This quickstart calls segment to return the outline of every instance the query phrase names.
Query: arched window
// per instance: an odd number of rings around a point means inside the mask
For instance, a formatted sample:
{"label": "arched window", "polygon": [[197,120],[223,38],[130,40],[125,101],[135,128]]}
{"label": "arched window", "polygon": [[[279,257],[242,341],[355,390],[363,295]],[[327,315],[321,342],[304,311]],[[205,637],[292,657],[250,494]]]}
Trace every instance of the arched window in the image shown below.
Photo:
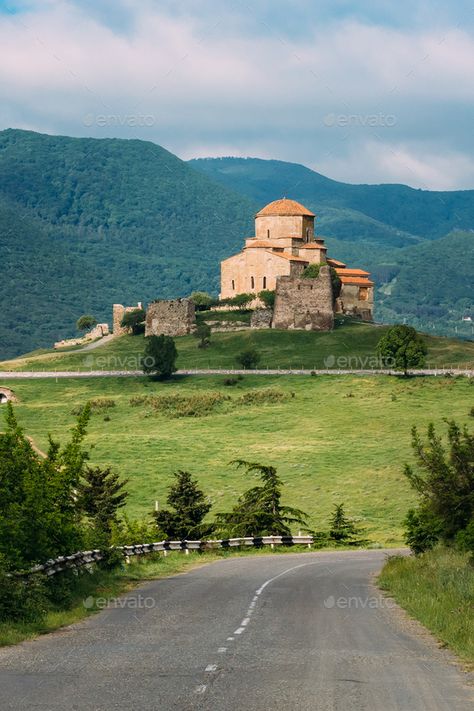
{"label": "arched window", "polygon": [[255,277],[251,276],[251,289],[254,289],[255,287],[255,283],[254,278]]}
{"label": "arched window", "polygon": [[235,282],[236,281],[232,280],[232,290],[235,290]]}
{"label": "arched window", "polygon": [[269,240],[270,236],[270,229],[267,229],[267,237]]}
{"label": "arched window", "polygon": [[266,289],[267,287],[267,283],[266,276],[264,276],[263,279],[263,289]]}

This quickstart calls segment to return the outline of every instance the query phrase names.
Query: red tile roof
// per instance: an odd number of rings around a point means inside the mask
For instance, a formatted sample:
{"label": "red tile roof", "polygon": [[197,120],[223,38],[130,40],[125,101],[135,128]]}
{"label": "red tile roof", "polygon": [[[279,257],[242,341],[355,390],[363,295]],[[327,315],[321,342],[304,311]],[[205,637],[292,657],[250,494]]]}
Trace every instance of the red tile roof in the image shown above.
{"label": "red tile roof", "polygon": [[314,214],[301,204],[294,200],[284,198],[282,199],[276,200],[268,204],[257,213],[255,217],[264,216],[296,216],[303,215],[312,217],[316,216]]}

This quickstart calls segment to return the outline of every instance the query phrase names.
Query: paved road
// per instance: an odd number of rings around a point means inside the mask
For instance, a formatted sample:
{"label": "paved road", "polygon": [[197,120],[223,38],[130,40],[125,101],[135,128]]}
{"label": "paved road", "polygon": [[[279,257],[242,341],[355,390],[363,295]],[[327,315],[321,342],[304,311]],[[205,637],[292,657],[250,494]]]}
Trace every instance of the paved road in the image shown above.
{"label": "paved road", "polygon": [[[268,375],[272,376],[279,375],[333,375],[337,376],[344,375],[356,375],[360,376],[375,375],[390,375],[401,376],[399,371],[367,369],[363,370],[333,369],[310,370],[306,369],[257,369],[253,370],[219,369],[182,369],[177,371],[175,375]],[[84,378],[95,377],[148,377],[140,370],[106,370],[62,371],[0,371],[0,379],[75,378],[80,377]],[[474,369],[426,369],[409,371],[411,375],[431,376],[460,375],[474,378]]]}
{"label": "paved road", "polygon": [[4,711],[14,709],[104,711],[192,710],[235,711],[466,711],[474,701],[466,677],[437,647],[408,631],[400,616],[369,586],[369,577],[384,561],[383,551],[315,553],[227,559],[166,580],[152,582],[131,593],[116,606],[58,633],[0,651],[0,708]]}

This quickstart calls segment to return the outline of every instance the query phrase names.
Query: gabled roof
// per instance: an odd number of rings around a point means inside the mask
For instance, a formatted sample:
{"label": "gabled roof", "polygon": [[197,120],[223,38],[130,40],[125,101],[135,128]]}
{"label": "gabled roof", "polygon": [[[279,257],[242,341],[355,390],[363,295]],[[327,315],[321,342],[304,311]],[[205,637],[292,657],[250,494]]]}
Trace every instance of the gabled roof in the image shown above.
{"label": "gabled roof", "polygon": [[329,266],[332,266],[336,268],[342,268],[346,266],[347,265],[343,262],[332,258],[327,258],[327,262]]}
{"label": "gabled roof", "polygon": [[336,268],[336,273],[340,276],[357,276],[361,277],[365,276],[369,276],[369,272],[365,271],[361,269],[343,268]]}
{"label": "gabled roof", "polygon": [[342,276],[342,274],[339,274],[339,278],[342,284],[351,284],[370,287],[370,286],[374,286],[374,282],[365,277],[347,276]]}
{"label": "gabled roof", "polygon": [[316,216],[303,205],[294,200],[284,198],[282,199],[276,200],[268,204],[257,213],[255,217],[264,216],[298,216],[303,215],[312,217]]}

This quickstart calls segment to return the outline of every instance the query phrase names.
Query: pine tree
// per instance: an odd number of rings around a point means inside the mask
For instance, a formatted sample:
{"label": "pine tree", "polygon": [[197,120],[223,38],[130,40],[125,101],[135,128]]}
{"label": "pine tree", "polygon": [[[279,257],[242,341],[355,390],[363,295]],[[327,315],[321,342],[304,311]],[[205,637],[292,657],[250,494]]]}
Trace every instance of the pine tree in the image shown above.
{"label": "pine tree", "polygon": [[254,487],[246,491],[239,499],[236,505],[231,512],[218,514],[217,518],[218,526],[226,535],[240,537],[270,535],[291,535],[290,524],[306,525],[307,514],[298,509],[281,505],[281,487],[282,483],[274,467],[248,462],[244,460],[237,460],[233,463],[240,467],[244,467],[248,473],[258,473],[262,482],[261,486]]}
{"label": "pine tree", "polygon": [[125,505],[128,494],[125,488],[127,481],[120,481],[119,476],[109,468],[87,467],[84,472],[78,487],[78,506],[90,520],[98,533],[108,537],[111,532],[112,524],[117,523],[117,511]]}
{"label": "pine tree", "polygon": [[197,481],[193,480],[190,473],[183,471],[178,471],[175,475],[175,483],[170,487],[167,502],[173,510],[165,509],[154,513],[156,523],[160,535],[170,540],[200,539],[208,536],[212,533],[214,525],[203,523],[203,520],[213,506],[206,498],[203,492],[198,488]]}
{"label": "pine tree", "polygon": [[330,539],[338,544],[353,545],[357,545],[363,542],[357,538],[359,536],[360,532],[351,518],[349,518],[345,513],[344,504],[342,503],[335,506],[331,519],[329,535]]}

